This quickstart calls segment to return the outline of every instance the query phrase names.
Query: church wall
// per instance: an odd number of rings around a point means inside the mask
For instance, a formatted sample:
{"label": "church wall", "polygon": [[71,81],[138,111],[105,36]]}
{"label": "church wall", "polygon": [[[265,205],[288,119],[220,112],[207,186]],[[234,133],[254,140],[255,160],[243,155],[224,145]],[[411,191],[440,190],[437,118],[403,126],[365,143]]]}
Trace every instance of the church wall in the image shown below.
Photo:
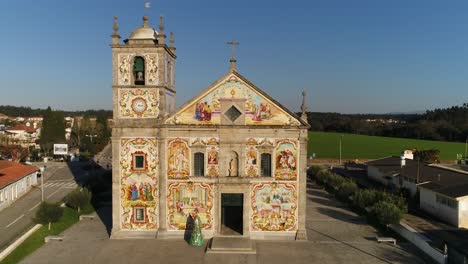
{"label": "church wall", "polygon": [[113,163],[113,174],[112,178],[113,184],[113,223],[112,238],[126,237],[133,232],[141,234],[146,233],[153,237],[159,227],[160,212],[159,208],[160,202],[160,177],[159,160],[160,146],[158,138],[159,130],[147,128],[115,128],[114,126],[112,135]]}
{"label": "church wall", "polygon": [[[159,213],[158,206],[158,191],[159,187],[158,182],[158,166],[159,162],[158,151],[158,143],[156,138],[152,137],[124,137],[120,139],[120,164],[121,170],[120,195],[121,199],[120,203],[121,219],[121,229],[131,229],[156,230],[158,227],[158,217]],[[137,157],[143,161],[138,165]]]}
{"label": "church wall", "polygon": [[[211,214],[201,217],[207,236],[219,231],[220,220],[220,201],[221,193],[229,192],[244,193],[244,236],[267,238],[276,234],[285,233],[289,239],[293,239],[299,227],[299,210],[304,210],[299,205],[300,193],[298,189],[299,179],[304,176],[305,170],[300,169],[301,152],[299,140],[300,129],[287,129],[207,128],[182,128],[172,127],[163,129],[161,138],[165,138],[165,165],[167,169],[161,171],[161,176],[166,178],[167,183],[160,188],[166,188],[166,199],[165,206],[167,223],[166,227],[169,232],[180,230],[187,225],[187,213],[197,207],[197,203],[187,203],[188,197],[182,198],[174,193],[184,193],[189,186],[198,191],[203,184],[210,195],[199,196],[194,200],[203,200],[201,211],[206,212],[208,208]],[[205,153],[205,177],[193,176],[193,159],[195,151]],[[262,153],[270,153],[272,160],[272,166],[271,177],[260,177],[260,158]],[[232,150],[238,153],[238,177],[229,177],[229,161]],[[210,151],[214,152],[212,160],[211,165],[208,161]],[[178,165],[174,160],[175,155],[179,155]],[[175,202],[183,202],[182,207]],[[211,171],[210,166],[216,166]],[[210,175],[210,171],[217,172]]]}

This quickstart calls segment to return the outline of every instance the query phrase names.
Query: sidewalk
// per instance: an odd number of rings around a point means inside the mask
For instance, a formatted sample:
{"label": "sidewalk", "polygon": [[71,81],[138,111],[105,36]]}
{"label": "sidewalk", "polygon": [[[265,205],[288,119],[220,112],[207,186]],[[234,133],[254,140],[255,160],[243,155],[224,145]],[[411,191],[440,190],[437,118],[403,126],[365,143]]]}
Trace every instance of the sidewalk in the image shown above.
{"label": "sidewalk", "polygon": [[411,244],[398,242],[396,246],[384,243],[377,243],[374,238],[379,234],[374,228],[366,224],[364,219],[349,210],[323,190],[312,188],[309,184],[306,227],[308,234],[308,241],[270,241],[256,240],[257,255],[250,257],[243,255],[205,255],[206,240],[204,247],[191,247],[183,239],[171,240],[152,239],[138,240],[109,240],[104,224],[98,218],[94,220],[82,221],[64,232],[64,241],[48,243],[21,262],[38,264],[43,263],[147,263],[188,263],[192,264],[205,263],[266,263],[270,264],[299,263],[309,264],[314,263],[381,263],[429,263],[424,259],[419,258],[420,253]]}

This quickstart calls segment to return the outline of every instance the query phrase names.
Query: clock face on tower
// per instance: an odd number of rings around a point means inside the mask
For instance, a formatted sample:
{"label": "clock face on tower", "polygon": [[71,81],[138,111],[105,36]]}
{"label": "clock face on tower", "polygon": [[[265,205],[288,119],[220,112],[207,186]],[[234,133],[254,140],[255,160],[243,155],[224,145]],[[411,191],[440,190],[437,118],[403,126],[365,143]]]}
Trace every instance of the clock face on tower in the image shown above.
{"label": "clock face on tower", "polygon": [[138,113],[136,114],[141,114],[146,110],[147,106],[146,100],[140,97],[138,97],[134,99],[133,98],[131,106],[134,112]]}

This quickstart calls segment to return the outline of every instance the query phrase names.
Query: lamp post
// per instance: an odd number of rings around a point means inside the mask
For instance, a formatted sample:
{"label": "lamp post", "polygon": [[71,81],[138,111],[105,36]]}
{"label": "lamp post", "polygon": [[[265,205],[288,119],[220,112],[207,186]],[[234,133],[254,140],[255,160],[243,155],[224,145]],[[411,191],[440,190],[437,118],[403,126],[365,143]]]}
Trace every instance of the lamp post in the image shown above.
{"label": "lamp post", "polygon": [[343,135],[340,136],[339,145],[339,152],[340,150],[339,157],[339,162],[341,166],[342,162],[342,141]]}
{"label": "lamp post", "polygon": [[[93,143],[93,138],[97,137],[97,135],[96,134],[92,134],[90,135],[86,134],[85,136],[90,138],[91,144]],[[94,145],[93,148],[93,154],[91,155],[94,155]]]}
{"label": "lamp post", "polygon": [[97,135],[96,134],[92,135],[87,135],[89,134],[85,135],[85,136],[90,138],[91,144],[93,142],[93,138],[97,137]]}
{"label": "lamp post", "polygon": [[465,141],[465,154],[464,157],[466,161],[468,159],[467,156],[467,151],[468,137],[467,137]]}
{"label": "lamp post", "polygon": [[45,172],[46,166],[45,164],[44,166],[40,168],[41,174],[41,201],[44,201],[44,185],[43,180],[45,176]]}

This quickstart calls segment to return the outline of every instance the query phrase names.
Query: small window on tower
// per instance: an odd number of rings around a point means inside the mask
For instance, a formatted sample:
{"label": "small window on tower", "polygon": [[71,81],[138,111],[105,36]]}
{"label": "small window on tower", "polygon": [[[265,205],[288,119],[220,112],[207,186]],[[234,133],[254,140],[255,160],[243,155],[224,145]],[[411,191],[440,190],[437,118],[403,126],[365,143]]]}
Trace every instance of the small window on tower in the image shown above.
{"label": "small window on tower", "polygon": [[133,156],[133,165],[132,163],[133,170],[137,170],[141,171],[142,170],[146,170],[146,155],[143,153],[134,153]]}

